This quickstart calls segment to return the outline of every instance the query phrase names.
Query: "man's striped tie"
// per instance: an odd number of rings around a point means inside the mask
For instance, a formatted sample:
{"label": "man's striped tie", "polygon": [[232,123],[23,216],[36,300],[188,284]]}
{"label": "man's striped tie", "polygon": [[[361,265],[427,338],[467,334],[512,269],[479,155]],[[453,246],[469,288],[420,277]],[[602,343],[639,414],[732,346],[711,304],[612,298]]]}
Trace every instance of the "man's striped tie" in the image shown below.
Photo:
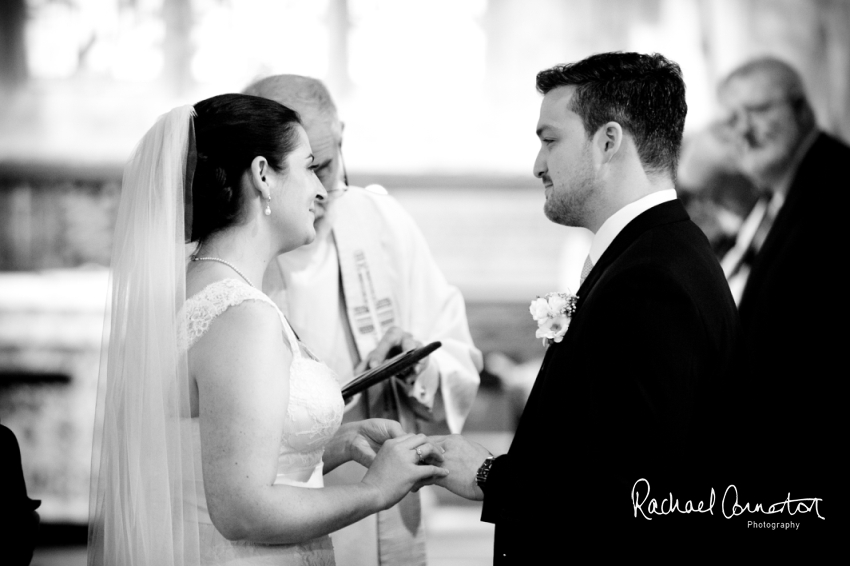
{"label": "man's striped tie", "polygon": [[580,278],[580,286],[582,285],[587,277],[591,271],[594,265],[589,254],[584,263]]}

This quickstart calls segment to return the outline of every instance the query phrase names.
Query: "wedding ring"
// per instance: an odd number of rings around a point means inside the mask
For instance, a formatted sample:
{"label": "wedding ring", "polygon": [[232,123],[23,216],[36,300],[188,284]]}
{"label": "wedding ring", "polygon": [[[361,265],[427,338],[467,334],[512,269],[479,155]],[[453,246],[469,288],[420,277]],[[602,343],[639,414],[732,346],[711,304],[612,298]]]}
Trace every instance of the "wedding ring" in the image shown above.
{"label": "wedding ring", "polygon": [[418,462],[421,463],[422,461],[422,456],[421,447],[417,447],[415,450],[418,456]]}

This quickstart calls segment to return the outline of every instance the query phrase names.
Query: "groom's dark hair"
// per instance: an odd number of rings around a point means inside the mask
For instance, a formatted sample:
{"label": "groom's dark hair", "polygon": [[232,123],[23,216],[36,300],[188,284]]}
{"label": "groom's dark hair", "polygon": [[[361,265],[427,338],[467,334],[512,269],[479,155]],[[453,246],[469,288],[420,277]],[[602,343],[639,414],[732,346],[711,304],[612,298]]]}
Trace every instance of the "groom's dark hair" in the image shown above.
{"label": "groom's dark hair", "polygon": [[610,121],[616,122],[633,136],[638,153],[645,170],[654,173],[668,172],[675,178],[686,113],[685,87],[680,66],[659,54],[645,54],[626,52],[608,52],[594,55],[576,63],[558,65],[538,73],[536,80],[537,90],[543,94],[561,86],[576,86],[575,93],[571,100],[570,109],[581,117],[588,137],[592,137],[601,126]]}

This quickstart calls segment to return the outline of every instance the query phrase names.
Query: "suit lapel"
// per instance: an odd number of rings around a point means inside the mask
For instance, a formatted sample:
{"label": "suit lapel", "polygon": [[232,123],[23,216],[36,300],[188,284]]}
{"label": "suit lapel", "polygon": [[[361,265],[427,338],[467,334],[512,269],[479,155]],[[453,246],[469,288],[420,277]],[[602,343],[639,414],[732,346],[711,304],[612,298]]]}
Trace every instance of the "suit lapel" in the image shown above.
{"label": "suit lapel", "polygon": [[[581,305],[602,275],[630,245],[648,230],[657,226],[686,220],[690,218],[679,200],[662,203],[644,212],[629,223],[614,240],[594,267],[577,294],[579,298],[577,316],[580,316]],[[524,437],[526,428],[534,429],[534,425],[528,423],[543,414],[544,409],[537,406],[546,404],[545,383],[551,372],[557,373],[563,369],[564,359],[576,337],[572,335],[573,328],[572,324],[562,342],[550,345],[548,348],[519,423],[512,446],[512,452],[517,444],[517,439]],[[563,375],[552,375],[556,379],[562,379]]]}
{"label": "suit lapel", "polygon": [[578,308],[608,267],[636,240],[646,231],[657,226],[687,220],[689,216],[679,200],[674,200],[657,205],[642,213],[630,222],[626,226],[615,238],[595,265],[577,293],[579,299],[577,307]]}

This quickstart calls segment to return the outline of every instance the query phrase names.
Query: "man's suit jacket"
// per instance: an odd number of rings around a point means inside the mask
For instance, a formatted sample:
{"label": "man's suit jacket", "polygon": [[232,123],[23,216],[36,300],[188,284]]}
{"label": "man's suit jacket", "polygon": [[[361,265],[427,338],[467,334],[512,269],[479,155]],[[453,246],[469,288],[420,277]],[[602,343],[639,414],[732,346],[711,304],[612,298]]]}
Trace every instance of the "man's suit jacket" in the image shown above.
{"label": "man's suit jacket", "polygon": [[754,263],[739,306],[743,337],[740,383],[750,409],[744,429],[750,432],[747,454],[760,496],[778,502],[790,491],[792,497],[822,497],[821,514],[828,518],[830,508],[835,512],[847,506],[834,502],[839,471],[838,454],[845,451],[846,433],[837,417],[843,413],[846,369],[842,325],[847,320],[845,264],[846,251],[841,244],[847,237],[839,231],[846,226],[844,206],[850,186],[850,147],[825,134],[820,134],[801,162],[782,206]]}
{"label": "man's suit jacket", "polygon": [[40,500],[33,500],[28,497],[23,471],[20,448],[14,433],[5,426],[0,425],[0,489],[2,504],[0,508],[0,555],[2,564],[13,566],[25,566],[30,564],[36,542],[39,524],[39,516],[36,510],[40,504]]}
{"label": "man's suit jacket", "polygon": [[[739,332],[736,308],[722,272],[705,236],[690,220],[678,200],[654,206],[629,223],[605,251],[578,292],[577,310],[563,341],[549,347],[508,453],[495,459],[486,484],[482,520],[496,523],[495,564],[534,564],[570,549],[609,540],[608,551],[625,542],[623,535],[690,519],[686,517],[635,518],[630,494],[636,481],[645,477],[651,484],[651,495],[661,500],[670,490],[687,489],[708,504],[710,463],[722,449],[716,434],[724,413],[716,401],[724,389]],[[696,468],[706,474],[694,474],[694,460],[701,464]]]}

